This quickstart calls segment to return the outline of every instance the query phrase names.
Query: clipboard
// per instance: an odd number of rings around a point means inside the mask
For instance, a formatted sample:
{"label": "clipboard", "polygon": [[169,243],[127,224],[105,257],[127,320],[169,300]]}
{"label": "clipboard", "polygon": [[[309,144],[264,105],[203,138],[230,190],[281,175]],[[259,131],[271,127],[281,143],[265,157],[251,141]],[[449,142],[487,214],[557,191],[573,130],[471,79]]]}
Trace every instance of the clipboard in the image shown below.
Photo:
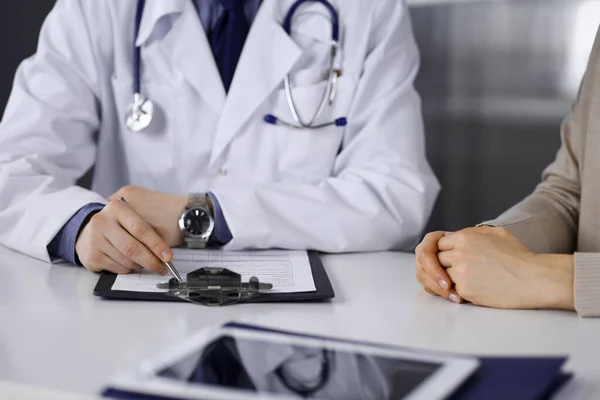
{"label": "clipboard", "polygon": [[[267,293],[261,294],[257,297],[250,299],[244,303],[297,302],[322,302],[332,300],[335,296],[335,292],[326,271],[318,252],[309,251],[308,256],[316,289],[317,290],[309,292],[287,293]],[[94,295],[105,299],[118,300],[151,301],[185,302],[185,300],[170,296],[164,293],[152,293],[111,290],[118,275],[105,271],[102,272],[93,292]]]}

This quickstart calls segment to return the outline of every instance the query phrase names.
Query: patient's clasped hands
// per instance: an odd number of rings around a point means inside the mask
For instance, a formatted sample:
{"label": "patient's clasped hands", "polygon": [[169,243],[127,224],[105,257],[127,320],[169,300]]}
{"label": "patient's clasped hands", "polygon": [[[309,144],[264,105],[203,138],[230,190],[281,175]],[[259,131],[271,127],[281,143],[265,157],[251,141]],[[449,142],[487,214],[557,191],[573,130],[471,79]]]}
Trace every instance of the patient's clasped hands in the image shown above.
{"label": "patient's clasped hands", "polygon": [[469,228],[456,232],[437,232],[429,233],[417,248],[415,265],[417,280],[428,293],[440,296],[456,303],[469,302],[480,306],[513,309],[549,308],[574,309],[573,278],[573,255],[536,254],[531,252],[512,234],[504,227],[485,227]]}

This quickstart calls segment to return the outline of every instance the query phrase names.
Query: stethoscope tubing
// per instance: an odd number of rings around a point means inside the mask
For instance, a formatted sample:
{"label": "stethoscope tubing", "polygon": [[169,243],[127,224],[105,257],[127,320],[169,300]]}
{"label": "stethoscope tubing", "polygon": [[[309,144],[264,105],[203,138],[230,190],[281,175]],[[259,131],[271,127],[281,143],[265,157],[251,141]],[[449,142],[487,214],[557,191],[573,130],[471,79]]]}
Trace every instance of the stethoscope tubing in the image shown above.
{"label": "stethoscope tubing", "polygon": [[338,13],[330,2],[326,0],[298,0],[290,9],[283,22],[283,27],[287,34],[291,36],[292,32],[292,22],[295,14],[299,7],[308,2],[317,2],[326,7],[329,12],[332,26],[331,39],[331,59],[329,69],[329,74],[325,90],[316,112],[309,121],[303,120],[298,111],[291,87],[291,79],[288,73],[284,79],[284,88],[289,109],[296,124],[290,123],[271,114],[265,116],[264,120],[268,123],[276,125],[282,125],[290,128],[299,129],[318,129],[331,126],[343,127],[347,125],[347,118],[339,118],[332,122],[317,125],[316,122],[323,113],[327,105],[331,106],[334,102],[337,95],[337,89],[338,79],[341,72],[335,68],[335,64],[338,54],[340,36],[339,19]]}
{"label": "stethoscope tubing", "polygon": [[133,60],[134,82],[134,94],[141,94],[141,47],[137,45],[137,39],[139,35],[140,31],[142,18],[145,5],[145,0],[138,0],[138,3],[136,11],[135,27],[134,36],[134,41],[133,45],[134,49]]}
{"label": "stethoscope tubing", "polygon": [[[337,87],[340,71],[335,66],[339,45],[340,36],[339,19],[338,13],[330,2],[326,0],[298,0],[291,7],[283,22],[283,29],[291,36],[293,18],[299,7],[308,2],[317,2],[326,7],[330,14],[332,27],[331,56],[329,74],[325,90],[316,112],[309,121],[303,120],[298,111],[292,90],[290,74],[286,75],[284,79],[284,88],[289,109],[296,124],[291,123],[270,114],[264,117],[264,122],[275,125],[281,125],[298,130],[303,129],[318,129],[333,126],[342,127],[347,125],[347,118],[340,118],[328,123],[316,124],[316,122],[323,113],[327,105],[332,105],[337,95]],[[134,132],[143,131],[151,123],[153,116],[153,106],[151,100],[144,98],[142,92],[141,75],[142,77],[141,46],[136,45],[140,30],[146,0],[138,0],[135,18],[133,46],[134,50],[132,64],[133,76],[133,102],[128,111],[127,124],[130,130]],[[142,107],[145,103],[150,112],[145,114]],[[141,122],[144,116],[147,123]]]}

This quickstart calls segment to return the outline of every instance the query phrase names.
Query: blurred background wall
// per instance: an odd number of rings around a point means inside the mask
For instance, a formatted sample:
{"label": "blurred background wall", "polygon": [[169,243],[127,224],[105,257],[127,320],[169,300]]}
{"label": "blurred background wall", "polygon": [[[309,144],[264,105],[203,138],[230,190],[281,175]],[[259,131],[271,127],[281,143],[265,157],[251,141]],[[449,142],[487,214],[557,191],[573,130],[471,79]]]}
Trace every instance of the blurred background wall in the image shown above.
{"label": "blurred background wall", "polygon": [[[422,55],[422,68],[416,84],[423,98],[428,157],[443,187],[428,229],[454,230],[495,216],[528,194],[539,180],[542,170],[553,158],[559,146],[559,126],[575,97],[600,20],[600,0],[409,0],[415,33]],[[0,115],[9,94],[15,69],[20,61],[34,52],[41,23],[55,0],[0,0],[0,34],[2,47],[0,62]]]}
{"label": "blurred background wall", "polygon": [[56,0],[0,0],[0,117],[4,112],[5,106],[12,86],[15,70],[21,61],[35,52],[40,28],[44,19],[54,4]]}
{"label": "blurred background wall", "polygon": [[544,0],[448,1],[438,2],[416,0],[411,11],[415,33],[422,53],[422,69],[416,83],[424,102],[428,157],[443,187],[428,228],[451,230],[475,224],[494,217],[531,192],[539,181],[543,168],[553,160],[560,143],[560,125],[576,95],[600,20],[600,0]]}

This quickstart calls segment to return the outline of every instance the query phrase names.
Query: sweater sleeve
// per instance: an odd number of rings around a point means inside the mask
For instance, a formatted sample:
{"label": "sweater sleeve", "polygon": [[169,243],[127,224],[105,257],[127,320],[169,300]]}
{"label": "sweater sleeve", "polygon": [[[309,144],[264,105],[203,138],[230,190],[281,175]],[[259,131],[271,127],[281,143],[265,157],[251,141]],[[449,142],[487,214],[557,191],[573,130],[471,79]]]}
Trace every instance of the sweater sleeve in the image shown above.
{"label": "sweater sleeve", "polygon": [[[597,71],[600,65],[600,36],[597,36],[588,67],[576,100],[569,115],[562,125],[561,132],[562,145],[554,162],[544,171],[541,182],[532,194],[493,221],[484,222],[485,225],[503,226],[520,239],[522,243],[532,251],[539,253],[552,253],[573,254],[576,250],[582,187],[580,173],[580,165],[586,144],[585,139],[588,133],[588,120],[594,87],[597,86]],[[575,307],[579,315],[585,317],[600,316],[600,253],[576,253],[574,277]]]}

